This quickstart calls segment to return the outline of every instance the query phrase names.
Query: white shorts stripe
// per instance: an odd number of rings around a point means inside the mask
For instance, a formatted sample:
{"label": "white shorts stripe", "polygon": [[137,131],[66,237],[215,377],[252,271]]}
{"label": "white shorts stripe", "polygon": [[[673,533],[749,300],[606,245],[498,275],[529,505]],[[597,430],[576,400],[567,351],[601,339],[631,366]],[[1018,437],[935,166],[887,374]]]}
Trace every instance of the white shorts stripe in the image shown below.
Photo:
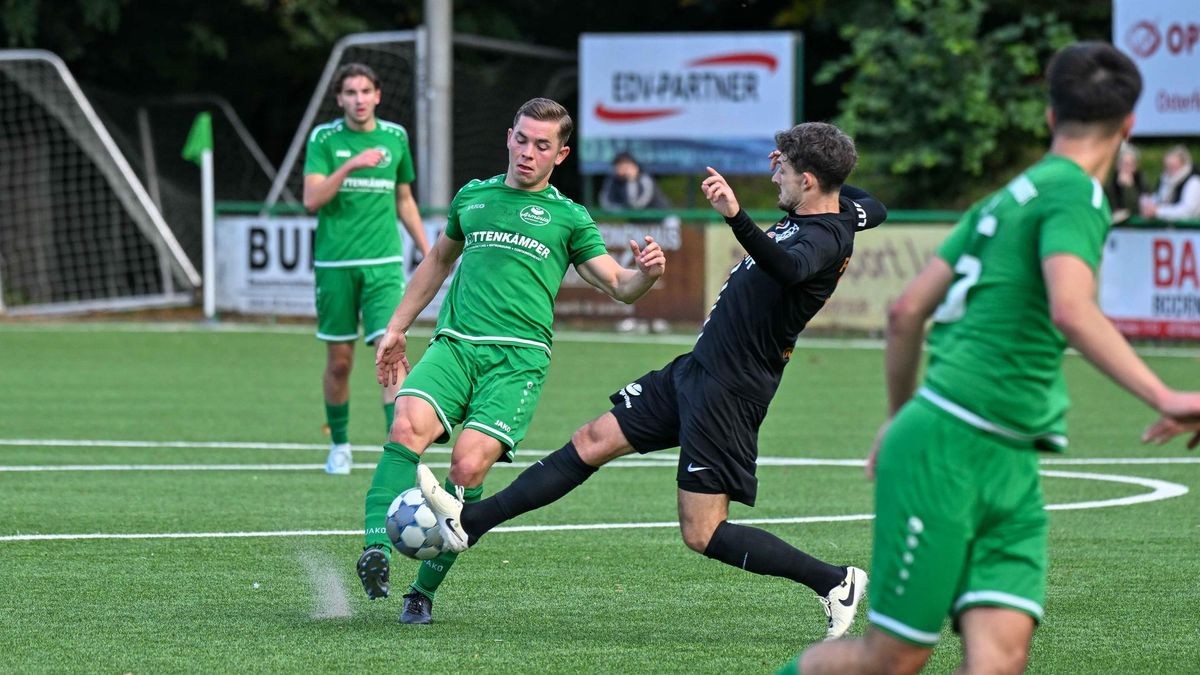
{"label": "white shorts stripe", "polygon": [[1067,447],[1068,442],[1065,436],[1058,434],[1031,435],[1018,432],[996,424],[964,408],[922,385],[916,393],[944,411],[964,422],[974,427],[987,432],[1012,439],[1028,442],[1039,440],[1045,440],[1060,448]]}
{"label": "white shorts stripe", "polygon": [[386,332],[386,327],[373,332],[365,337],[364,340],[365,342],[370,343]]}
{"label": "white shorts stripe", "polygon": [[868,613],[868,621],[914,642],[932,647],[937,643],[940,637],[939,633],[934,633],[918,630],[889,617],[883,615],[871,609]]}
{"label": "white shorts stripe", "polygon": [[408,388],[401,388],[396,395],[397,400],[400,396],[413,396],[426,401],[433,407],[447,434],[451,434],[453,429],[447,417],[437,402],[432,396],[425,392],[420,390]]}
{"label": "white shorts stripe", "polygon": [[954,613],[958,613],[965,607],[969,605],[999,605],[1014,608],[1031,614],[1040,622],[1043,618],[1044,610],[1041,605],[1031,600],[1022,597],[999,591],[969,591],[958,598],[954,605]]}
{"label": "white shorts stripe", "polygon": [[356,333],[344,335],[333,335],[317,332],[316,337],[321,340],[329,342],[353,342],[358,338],[358,334]]}
{"label": "white shorts stripe", "polygon": [[451,329],[445,328],[441,328],[436,331],[435,336],[444,334],[455,338],[469,342],[477,342],[537,347],[544,350],[548,354],[552,354],[549,346],[541,342],[519,338],[503,336],[475,336],[467,335]]}
{"label": "white shorts stripe", "polygon": [[510,449],[515,447],[515,443],[511,437],[496,429],[474,421],[465,423],[464,428],[473,428],[492,436],[507,444]]}
{"label": "white shorts stripe", "polygon": [[371,259],[364,259],[337,261],[314,261],[313,266],[317,268],[336,268],[351,267],[374,266],[403,262],[404,256],[390,256],[390,257]]}

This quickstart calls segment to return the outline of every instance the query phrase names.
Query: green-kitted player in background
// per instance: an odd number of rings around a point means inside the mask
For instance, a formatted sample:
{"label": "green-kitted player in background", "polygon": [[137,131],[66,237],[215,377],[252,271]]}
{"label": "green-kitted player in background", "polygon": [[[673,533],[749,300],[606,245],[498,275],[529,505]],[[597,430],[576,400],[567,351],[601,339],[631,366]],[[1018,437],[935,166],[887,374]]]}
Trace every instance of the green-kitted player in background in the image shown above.
{"label": "green-kitted player in background", "polygon": [[[822,643],[806,650],[797,664],[802,673],[912,673],[924,667],[949,616],[963,639],[963,672],[1019,673],[1024,670],[1034,629],[1044,616],[1047,522],[1039,475],[1039,451],[1063,452],[1067,444],[1065,417],[1069,403],[1062,367],[1063,350],[1070,344],[1095,367],[1164,416],[1142,439],[1162,442],[1200,417],[1200,393],[1172,391],[1146,366],[1098,307],[1096,277],[1111,218],[1102,186],[1121,142],[1129,135],[1143,81],[1132,61],[1108,43],[1073,44],[1057,53],[1048,66],[1050,151],[1042,160],[967,211],[931,260],[890,309],[886,361],[889,414],[866,464],[877,483],[868,632],[863,638]],[[917,378],[926,319],[932,317],[928,369],[920,387]],[[796,672],[796,661],[780,672]]]}
{"label": "green-kitted player in background", "polygon": [[[329,474],[348,474],[351,469],[351,448],[348,437],[349,407],[349,380],[361,316],[366,344],[371,345],[383,332],[405,289],[402,242],[396,223],[397,215],[424,256],[429,253],[429,246],[411,186],[415,176],[407,132],[402,126],[376,118],[375,111],[382,97],[378,78],[370,67],[352,62],[339,69],[333,78],[335,99],[344,117],[315,127],[308,140],[304,170],[304,208],[318,213],[314,256],[316,303],[318,322],[317,337],[327,343],[327,362],[323,377],[323,394],[332,443],[325,469]],[[382,397],[386,424],[390,428],[397,384],[384,385]]]}
{"label": "green-kitted player in background", "polygon": [[[630,240],[636,266],[626,270],[608,252],[598,228],[585,208],[568,199],[549,183],[552,170],[567,157],[573,123],[565,108],[552,100],[536,97],[520,107],[507,134],[508,166],[506,174],[467,183],[454,198],[447,213],[447,229],[412,276],[411,284],[379,342],[376,359],[379,381],[389,385],[408,369],[405,333],[462,257],[440,312],[432,344],[412,369],[398,394],[395,418],[365,502],[365,547],[356,567],[369,598],[388,596],[391,543],[385,530],[386,510],[399,493],[415,485],[418,461],[430,443],[447,441],[453,428],[461,423],[463,428],[453,447],[447,490],[464,485],[466,502],[480,499],[485,474],[497,460],[509,461],[525,434],[539,398],[550,362],[554,300],[568,266],[573,265],[585,281],[618,301],[629,303],[644,295],[664,272],[665,258],[660,246],[647,235],[645,248]],[[458,554],[449,552],[423,563],[405,599],[402,623],[430,623],[433,596]]]}

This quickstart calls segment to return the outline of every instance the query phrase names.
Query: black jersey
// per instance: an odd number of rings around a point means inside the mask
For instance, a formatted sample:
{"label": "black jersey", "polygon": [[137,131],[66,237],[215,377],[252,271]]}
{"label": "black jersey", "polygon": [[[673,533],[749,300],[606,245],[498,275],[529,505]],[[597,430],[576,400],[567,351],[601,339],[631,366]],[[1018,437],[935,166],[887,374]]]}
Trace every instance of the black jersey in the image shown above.
{"label": "black jersey", "polygon": [[743,210],[726,220],[748,255],[734,267],[704,323],[692,354],[715,380],[747,399],[766,405],[773,397],[800,332],[827,301],[850,260],[855,232],[880,225],[886,218],[886,208],[863,190],[844,185],[839,198],[839,212],[800,216],[789,214],[764,233]]}

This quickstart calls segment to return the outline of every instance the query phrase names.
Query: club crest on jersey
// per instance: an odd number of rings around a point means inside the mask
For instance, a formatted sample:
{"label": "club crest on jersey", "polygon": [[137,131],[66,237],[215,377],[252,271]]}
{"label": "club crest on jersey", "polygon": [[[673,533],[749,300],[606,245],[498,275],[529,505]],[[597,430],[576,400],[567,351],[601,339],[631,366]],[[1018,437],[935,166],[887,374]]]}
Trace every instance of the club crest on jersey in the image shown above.
{"label": "club crest on jersey", "polygon": [[379,163],[375,168],[380,168],[380,169],[388,167],[391,163],[393,158],[392,154],[389,149],[383,146],[378,146],[374,149],[381,153],[382,157]]}
{"label": "club crest on jersey", "polygon": [[775,237],[776,242],[782,242],[794,236],[800,227],[796,223],[791,223],[787,228],[777,233]]}
{"label": "club crest on jersey", "polygon": [[551,223],[551,214],[545,209],[535,205],[530,205],[525,207],[520,211],[519,216],[525,223],[536,226],[543,226]]}

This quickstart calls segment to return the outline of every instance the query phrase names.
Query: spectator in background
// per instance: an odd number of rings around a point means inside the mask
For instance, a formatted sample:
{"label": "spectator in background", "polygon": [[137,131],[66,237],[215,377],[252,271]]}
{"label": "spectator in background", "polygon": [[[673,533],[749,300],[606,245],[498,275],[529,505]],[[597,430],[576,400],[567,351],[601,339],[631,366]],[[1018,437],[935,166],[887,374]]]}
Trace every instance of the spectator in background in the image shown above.
{"label": "spectator in background", "polygon": [[1153,199],[1143,200],[1141,207],[1141,216],[1167,221],[1200,220],[1200,175],[1193,165],[1190,153],[1184,145],[1177,145],[1169,150],[1163,160],[1164,169],[1159,181],[1158,187]]}
{"label": "spectator in background", "polygon": [[1140,152],[1130,142],[1122,143],[1117,159],[1115,169],[1106,187],[1106,192],[1112,212],[1112,223],[1120,223],[1128,220],[1138,207],[1141,196],[1147,192],[1144,175],[1139,166]]}
{"label": "spectator in background", "polygon": [[612,163],[613,173],[604,179],[599,198],[601,209],[613,211],[669,208],[671,205],[654,179],[648,174],[642,172],[641,167],[631,154],[622,151],[615,156]]}

